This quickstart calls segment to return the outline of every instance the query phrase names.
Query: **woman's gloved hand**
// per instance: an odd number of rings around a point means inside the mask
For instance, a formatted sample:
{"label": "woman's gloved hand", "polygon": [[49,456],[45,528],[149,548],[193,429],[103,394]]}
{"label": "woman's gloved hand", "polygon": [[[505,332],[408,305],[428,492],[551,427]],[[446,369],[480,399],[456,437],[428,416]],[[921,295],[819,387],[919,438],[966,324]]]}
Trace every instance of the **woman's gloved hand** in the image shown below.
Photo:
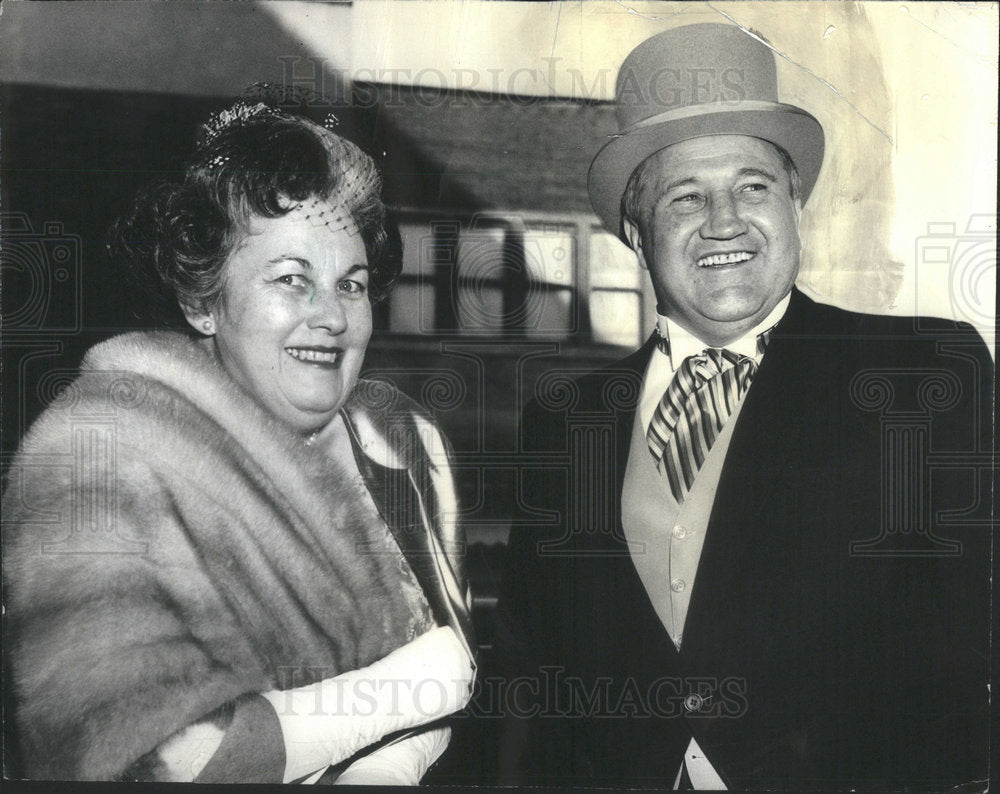
{"label": "woman's gloved hand", "polygon": [[474,664],[452,628],[434,628],[369,666],[296,689],[262,693],[276,711],[284,739],[286,755],[285,782],[290,782],[345,759],[389,734],[429,723],[462,709],[470,699],[475,672]]}

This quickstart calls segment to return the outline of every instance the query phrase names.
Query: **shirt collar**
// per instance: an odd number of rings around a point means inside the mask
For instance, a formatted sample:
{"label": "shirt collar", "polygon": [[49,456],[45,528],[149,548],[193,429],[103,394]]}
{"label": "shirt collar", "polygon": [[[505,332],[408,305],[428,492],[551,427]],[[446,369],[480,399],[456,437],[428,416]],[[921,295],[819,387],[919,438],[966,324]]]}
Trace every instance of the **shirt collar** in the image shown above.
{"label": "shirt collar", "polygon": [[[668,317],[657,313],[657,330],[660,336],[669,340],[671,365],[674,370],[689,356],[698,354],[711,346],[699,339]],[[758,358],[757,341],[758,335],[772,328],[784,316],[790,301],[790,291],[774,308],[764,320],[739,339],[725,345],[725,349],[752,358]]]}

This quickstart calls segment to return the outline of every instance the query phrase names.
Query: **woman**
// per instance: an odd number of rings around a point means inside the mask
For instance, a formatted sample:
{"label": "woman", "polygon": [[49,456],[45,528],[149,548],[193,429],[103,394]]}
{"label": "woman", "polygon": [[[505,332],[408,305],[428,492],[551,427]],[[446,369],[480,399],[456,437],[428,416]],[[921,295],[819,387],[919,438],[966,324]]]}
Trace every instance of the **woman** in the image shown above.
{"label": "woman", "polygon": [[99,344],[85,356],[80,375],[31,428],[8,475],[3,507],[7,634],[17,741],[26,778],[291,782],[326,775],[325,782],[415,783],[447,745],[448,729],[438,721],[466,704],[475,673],[454,491],[441,437],[430,418],[391,387],[357,380],[372,327],[372,302],[383,296],[400,269],[373,162],[357,148],[325,128],[262,103],[240,102],[212,119],[182,181],[148,192],[116,229],[117,250],[170,287],[195,334],[132,333]]}

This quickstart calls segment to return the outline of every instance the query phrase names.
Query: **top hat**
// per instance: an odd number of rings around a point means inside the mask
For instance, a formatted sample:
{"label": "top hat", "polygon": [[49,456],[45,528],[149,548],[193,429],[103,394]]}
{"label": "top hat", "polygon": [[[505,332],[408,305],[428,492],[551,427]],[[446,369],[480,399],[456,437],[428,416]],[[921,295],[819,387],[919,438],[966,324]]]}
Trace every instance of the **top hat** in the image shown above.
{"label": "top hat", "polygon": [[621,235],[621,199],[631,174],[646,158],[670,145],[692,138],[714,135],[747,135],[769,141],[787,152],[800,176],[802,204],[808,199],[820,171],[824,150],[824,135],[821,125],[811,114],[795,106],[778,102],[776,66],[771,49],[736,26],[714,23],[702,23],[675,28],[651,37],[636,47],[623,62],[616,83],[617,114],[620,131],[595,156],[588,175],[588,191],[593,208],[609,231]]}

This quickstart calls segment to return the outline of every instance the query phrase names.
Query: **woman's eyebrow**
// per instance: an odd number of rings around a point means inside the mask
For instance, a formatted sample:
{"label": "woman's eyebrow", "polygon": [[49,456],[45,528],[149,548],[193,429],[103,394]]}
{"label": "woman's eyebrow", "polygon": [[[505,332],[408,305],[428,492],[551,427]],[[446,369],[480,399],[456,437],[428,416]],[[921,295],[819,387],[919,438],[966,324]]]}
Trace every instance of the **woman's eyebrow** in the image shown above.
{"label": "woman's eyebrow", "polygon": [[267,266],[273,266],[283,262],[292,261],[298,263],[306,269],[312,269],[312,265],[309,260],[299,256],[286,254],[282,254],[267,261]]}

